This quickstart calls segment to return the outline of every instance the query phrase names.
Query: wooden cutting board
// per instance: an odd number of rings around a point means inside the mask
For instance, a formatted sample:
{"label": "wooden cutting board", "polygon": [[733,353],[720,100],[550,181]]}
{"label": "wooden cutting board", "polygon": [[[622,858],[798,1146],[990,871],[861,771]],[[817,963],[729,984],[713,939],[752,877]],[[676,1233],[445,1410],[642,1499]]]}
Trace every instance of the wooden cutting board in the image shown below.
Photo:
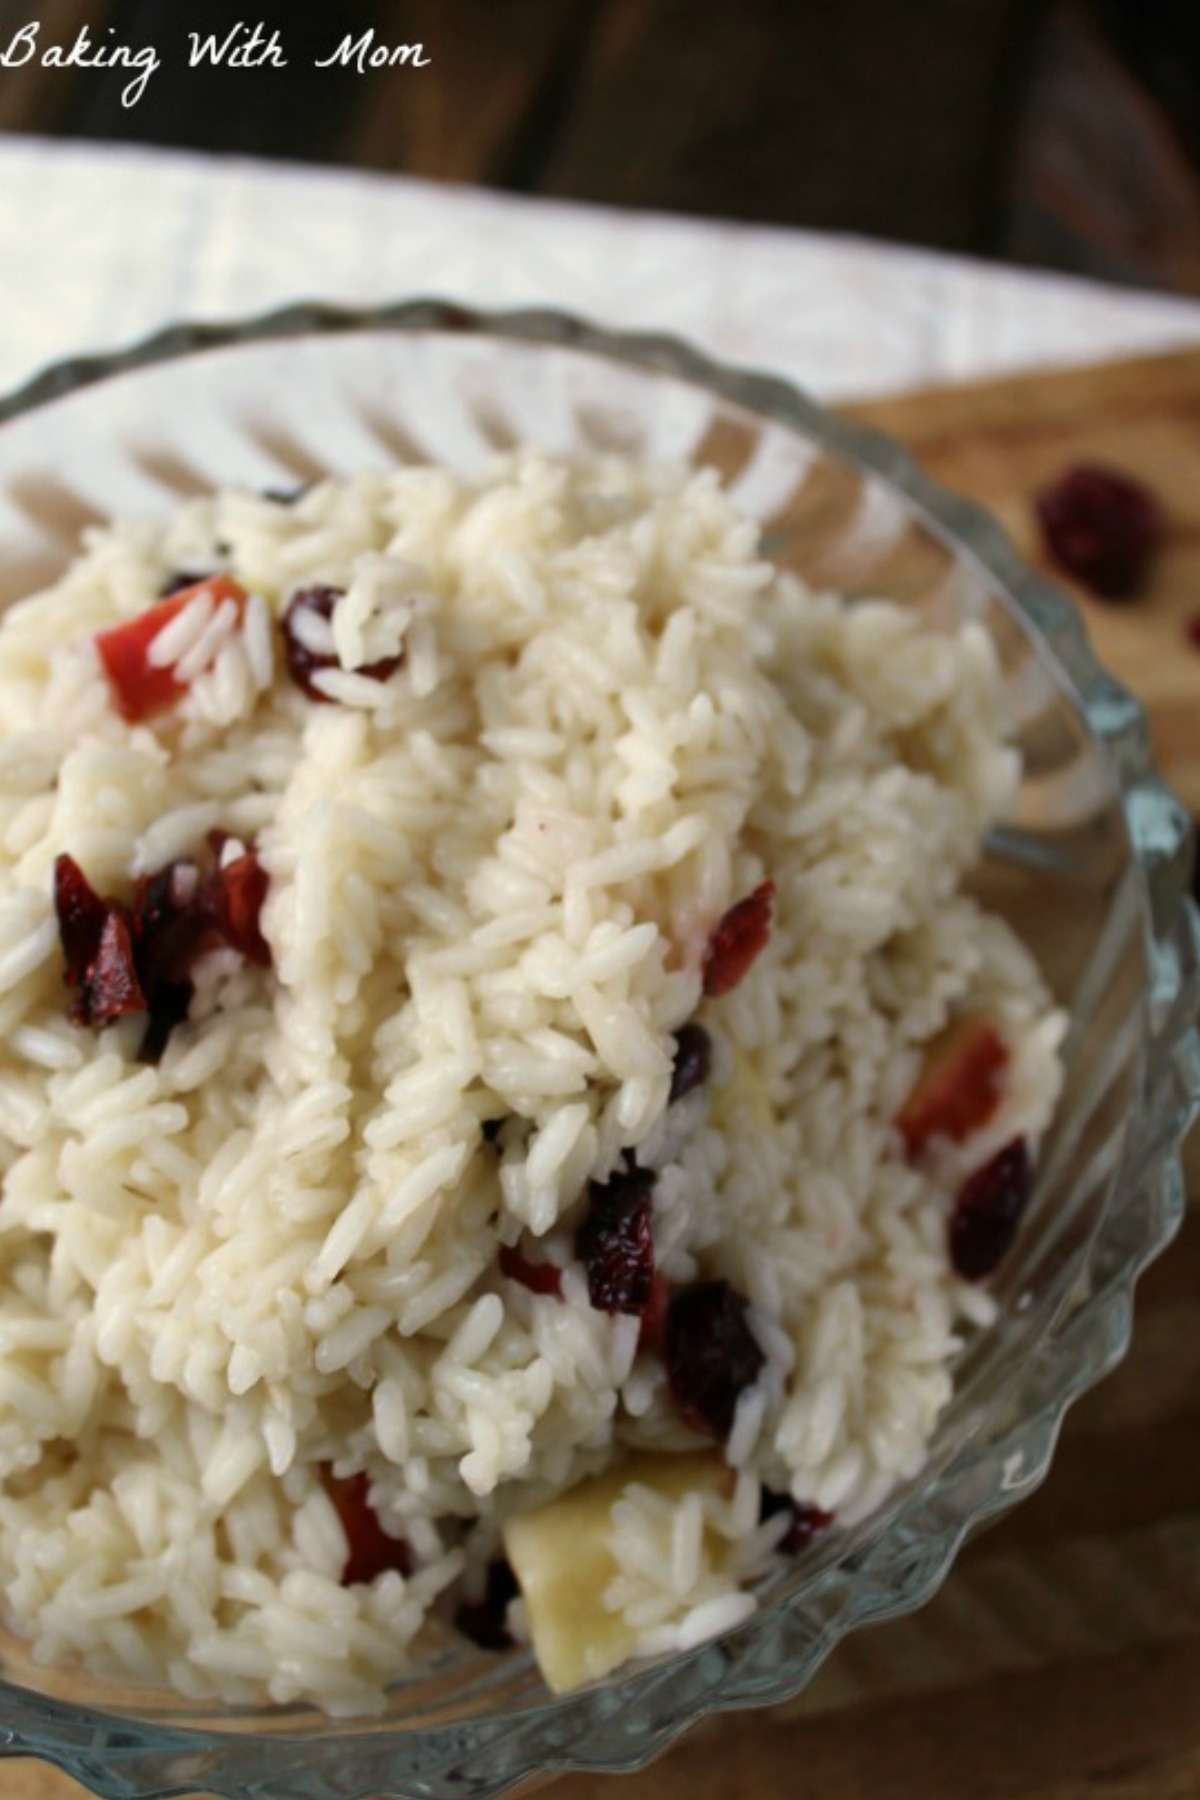
{"label": "wooden cutting board", "polygon": [[[727,1715],[703,1725],[650,1769],[622,1780],[621,1800],[1001,1800],[1197,1800],[1200,1795],[1200,1156],[1193,1155],[1188,1179],[1192,1204],[1183,1234],[1140,1284],[1134,1348],[1125,1364],[1069,1415],[1050,1477],[1035,1497],[967,1548],[937,1599],[913,1617],[860,1633],[840,1647],[800,1700],[768,1711]],[[852,410],[906,441],[937,478],[988,505],[1032,561],[1040,562],[1030,495],[1075,459],[1096,459],[1138,474],[1157,492],[1168,520],[1166,539],[1144,596],[1121,607],[1082,601],[1101,656],[1148,703],[1159,761],[1193,811],[1200,813],[1200,651],[1187,641],[1186,622],[1200,613],[1200,356],[1198,352],[902,396]],[[78,1800],[85,1791],[61,1775],[28,1763],[0,1764],[0,1800]],[[607,1800],[618,1791],[607,1777],[567,1777],[556,1786],[557,1800]]]}

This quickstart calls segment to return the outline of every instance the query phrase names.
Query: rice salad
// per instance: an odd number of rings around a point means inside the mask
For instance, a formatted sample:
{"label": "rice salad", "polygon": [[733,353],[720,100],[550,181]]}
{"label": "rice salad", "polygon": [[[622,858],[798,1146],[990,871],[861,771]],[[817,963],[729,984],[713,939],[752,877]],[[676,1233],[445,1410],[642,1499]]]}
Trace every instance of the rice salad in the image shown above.
{"label": "rice salad", "polygon": [[59,583],[11,608],[0,626],[0,1571],[6,1621],[43,1659],[231,1704],[310,1702],[338,1715],[378,1711],[387,1686],[456,1630],[491,1648],[530,1638],[548,1683],[568,1689],[636,1656],[688,1646],[748,1616],[754,1579],[828,1529],[862,1518],[923,1463],[964,1335],[995,1316],[986,1278],[1011,1241],[1058,1090],[1062,1023],[1028,950],[963,888],[987,830],[1009,811],[1021,771],[1005,730],[995,652],[980,624],[935,631],[892,603],[817,594],[770,564],[713,474],[521,453],[469,481],[429,466],[322,482],[295,494],[214,493],[161,522],[98,526]]}

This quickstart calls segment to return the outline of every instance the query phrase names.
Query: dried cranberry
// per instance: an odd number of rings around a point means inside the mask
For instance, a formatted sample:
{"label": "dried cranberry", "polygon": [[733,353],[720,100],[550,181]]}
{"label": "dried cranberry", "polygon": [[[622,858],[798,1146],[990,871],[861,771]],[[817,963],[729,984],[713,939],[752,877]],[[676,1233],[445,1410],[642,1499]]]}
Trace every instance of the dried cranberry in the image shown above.
{"label": "dried cranberry", "polygon": [[767,943],[770,935],[772,903],[775,893],[774,881],[766,880],[750,895],[733,906],[719,920],[710,937],[704,954],[702,973],[704,993],[710,996],[723,995],[739,984]]}
{"label": "dried cranberry", "polygon": [[665,1355],[670,1393],[681,1419],[693,1429],[724,1442],[731,1433],[738,1397],[757,1380],[766,1359],[746,1320],[747,1302],[726,1280],[712,1280],[673,1295],[667,1314]]}
{"label": "dried cranberry", "polygon": [[895,1121],[910,1157],[918,1157],[933,1138],[941,1137],[958,1144],[990,1120],[1001,1100],[1003,1075],[1011,1058],[1007,1045],[991,1018],[971,1013],[954,1020],[925,1045],[919,1074]]}
{"label": "dried cranberry", "polygon": [[157,984],[148,1005],[148,1022],[137,1054],[141,1062],[152,1065],[160,1061],[173,1029],[187,1020],[194,992],[194,985],[190,979],[185,978],[177,981],[163,981]]}
{"label": "dried cranberry", "polygon": [[216,868],[205,885],[205,904],[216,928],[229,946],[260,966],[269,966],[271,958],[270,950],[261,932],[260,917],[270,879],[259,862],[255,851],[251,847],[235,859]]}
{"label": "dried cranberry", "polygon": [[174,666],[159,666],[152,661],[153,646],[160,634],[202,594],[214,606],[231,605],[238,619],[243,618],[249,594],[226,574],[206,576],[190,588],[182,588],[139,613],[97,632],[93,640],[107,679],[115,707],[128,722],[140,722],[174,706],[187,691],[188,683],[177,678]]}
{"label": "dried cranberry", "polygon": [[[282,620],[286,666],[293,681],[312,700],[319,703],[332,703],[331,698],[314,684],[314,677],[323,671],[341,668],[335,654],[314,652],[306,647],[297,633],[296,621],[305,611],[325,620],[331,619],[338,601],[344,597],[344,589],[325,586],[316,586],[294,592]],[[352,672],[380,682],[387,680],[401,665],[403,656],[394,656],[361,666]]]}
{"label": "dried cranberry", "polygon": [[77,991],[68,1013],[76,1023],[100,1027],[128,1013],[145,1010],[146,1003],[135,960],[135,928],[128,912],[120,903],[98,896],[75,860],[65,853],[56,859],[54,874],[54,900],[64,958],[64,980]]}
{"label": "dried cranberry", "polygon": [[109,906],[101,930],[96,955],[85,971],[76,1005],[78,1020],[89,1025],[102,1026],[124,1015],[146,1010],[146,1000],[139,983],[134,957],[133,939],[129,917],[124,908],[114,904]]}
{"label": "dried cranberry", "polygon": [[638,1342],[639,1353],[661,1354],[665,1345],[666,1323],[670,1300],[670,1286],[664,1277],[656,1274],[652,1281],[649,1296],[642,1312]]}
{"label": "dried cranberry", "polygon": [[980,1280],[992,1272],[1011,1246],[1032,1187],[1033,1169],[1025,1139],[1016,1138],[967,1179],[958,1193],[949,1227],[950,1261],[958,1274],[968,1280]]}
{"label": "dried cranberry", "polygon": [[463,1602],[456,1613],[455,1624],[460,1632],[479,1647],[491,1651],[502,1651],[512,1647],[513,1640],[507,1628],[506,1619],[508,1606],[519,1593],[518,1584],[509,1563],[495,1559],[488,1567],[485,1594],[479,1602]]}
{"label": "dried cranberry", "polygon": [[712,1048],[710,1036],[704,1028],[695,1022],[688,1022],[675,1033],[676,1049],[667,1104],[673,1103],[707,1082],[710,1073]]}
{"label": "dried cranberry", "polygon": [[108,910],[106,902],[98,896],[74,859],[65,853],[57,857],[54,868],[54,901],[65,964],[65,981],[76,989],[83,980],[88,967],[95,959]]}
{"label": "dried cranberry", "polygon": [[1200,650],[1200,612],[1193,612],[1185,621],[1184,628],[1185,636],[1192,647]]}
{"label": "dried cranberry", "polygon": [[797,1554],[833,1523],[833,1514],[811,1504],[796,1502],[791,1496],[763,1488],[760,1502],[760,1520],[765,1521],[782,1513],[790,1514],[790,1522],[777,1547],[786,1554]]}
{"label": "dried cranberry", "polygon": [[[131,907],[96,894],[72,857],[60,856],[55,864],[55,903],[64,953],[66,981],[78,991],[70,1015],[80,1023],[100,1026],[126,1013],[144,1011],[149,1015],[140,1053],[142,1061],[157,1062],[175,1025],[186,1019],[193,992],[190,970],[195,958],[210,946],[223,941],[249,959],[266,964],[271,957],[258,922],[269,879],[251,848],[230,863],[202,875],[196,863],[180,859],[135,882]],[[213,833],[217,854],[227,834]]]}
{"label": "dried cranberry", "polygon": [[1037,494],[1036,505],[1048,551],[1061,568],[1099,596],[1114,599],[1132,595],[1144,574],[1160,528],[1160,511],[1152,494],[1140,483],[1113,469],[1082,463],[1068,470],[1060,479]]}
{"label": "dried cranberry", "polygon": [[173,1027],[186,1019],[194,990],[188,971],[208,928],[199,905],[200,874],[194,862],[180,860],[135,883],[133,910],[135,953],[149,1018],[139,1053],[141,1061],[154,1064],[160,1059]]}
{"label": "dried cranberry", "polygon": [[562,1286],[561,1270],[550,1262],[535,1262],[525,1257],[519,1246],[505,1246],[499,1248],[498,1265],[503,1275],[537,1294],[561,1296]]}
{"label": "dried cranberry", "polygon": [[199,871],[194,861],[178,860],[135,882],[132,909],[138,956],[144,982],[151,985],[183,976],[195,952],[197,937],[204,924],[198,915]]}
{"label": "dried cranberry", "polygon": [[590,1184],[587,1214],[576,1232],[576,1250],[586,1269],[591,1306],[608,1313],[641,1314],[650,1300],[654,1273],[654,1255],[651,1228],[651,1198],[655,1176],[635,1166],[615,1174],[606,1185]]}
{"label": "dried cranberry", "polygon": [[384,1530],[368,1500],[369,1482],[365,1472],[346,1479],[327,1477],[327,1486],[347,1539],[348,1555],[341,1576],[341,1584],[346,1587],[372,1581],[379,1574],[392,1569],[406,1576],[411,1570],[411,1553],[405,1540],[394,1537]]}

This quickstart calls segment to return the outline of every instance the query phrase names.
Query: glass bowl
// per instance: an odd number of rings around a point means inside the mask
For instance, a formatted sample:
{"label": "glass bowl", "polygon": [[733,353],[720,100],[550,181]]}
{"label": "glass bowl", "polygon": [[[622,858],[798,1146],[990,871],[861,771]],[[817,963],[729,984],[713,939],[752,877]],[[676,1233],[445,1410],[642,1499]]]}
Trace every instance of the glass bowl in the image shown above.
{"label": "glass bowl", "polygon": [[925,1470],[856,1528],[831,1532],[761,1591],[757,1613],[739,1628],[688,1653],[634,1666],[571,1696],[550,1698],[528,1656],[448,1650],[395,1688],[382,1720],[332,1723],[306,1710],[230,1711],[37,1667],[14,1638],[0,1640],[0,1754],[43,1757],[109,1800],[143,1800],[197,1790],[237,1800],[490,1795],[553,1770],[625,1770],[643,1764],[703,1714],[792,1696],[848,1630],[913,1609],[939,1585],[966,1533],[1026,1495],[1043,1477],[1065,1408],[1125,1351],[1135,1277],[1179,1225],[1183,1192],[1178,1149],[1200,1095],[1200,1050],[1193,1024],[1200,984],[1196,914],[1188,902],[1190,821],[1152,770],[1142,709],[1094,660],[1072,602],[1022,565],[989,518],[931,484],[896,443],[829,415],[781,381],[726,369],[664,337],[616,336],[548,311],[488,315],[425,299],[365,314],[304,305],[235,326],[181,326],[119,355],[58,365],[0,403],[0,604],[55,576],[72,552],[81,526],[106,514],[156,514],[213,485],[275,486],[417,459],[473,470],[500,448],[530,442],[556,453],[604,451],[715,466],[762,529],[768,555],[817,585],[896,598],[934,620],[981,618],[997,646],[1026,769],[1014,818],[990,840],[979,885],[1031,943],[1070,1018],[1065,1095],[1043,1153],[1029,1220],[997,1283],[1001,1320],[967,1345]]}

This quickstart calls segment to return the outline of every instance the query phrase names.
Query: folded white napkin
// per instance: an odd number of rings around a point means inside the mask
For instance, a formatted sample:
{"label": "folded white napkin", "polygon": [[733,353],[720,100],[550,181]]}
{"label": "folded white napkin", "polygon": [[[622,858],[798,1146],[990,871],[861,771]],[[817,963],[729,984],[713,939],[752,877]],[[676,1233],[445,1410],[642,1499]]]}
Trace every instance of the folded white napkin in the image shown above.
{"label": "folded white napkin", "polygon": [[828,400],[886,392],[919,384],[1200,343],[1200,304],[846,237],[531,200],[400,177],[15,137],[0,139],[0,386],[8,387],[45,362],[83,349],[112,347],[179,318],[235,317],[306,296],[363,304],[425,291],[497,306],[548,303],[612,324],[672,331],[731,361],[785,373]]}

